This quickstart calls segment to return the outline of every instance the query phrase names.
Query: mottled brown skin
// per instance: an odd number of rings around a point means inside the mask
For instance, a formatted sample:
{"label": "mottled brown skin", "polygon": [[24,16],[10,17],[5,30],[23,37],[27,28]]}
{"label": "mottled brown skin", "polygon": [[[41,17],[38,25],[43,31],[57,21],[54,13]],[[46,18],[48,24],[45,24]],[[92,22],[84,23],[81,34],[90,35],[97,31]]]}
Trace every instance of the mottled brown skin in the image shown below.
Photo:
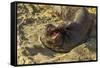
{"label": "mottled brown skin", "polygon": [[50,49],[54,50],[52,51],[61,52],[69,52],[74,48],[86,41],[90,32],[91,32],[91,29],[93,22],[86,8],[82,8],[78,10],[75,15],[75,19],[72,21],[66,21],[66,23],[64,23],[64,24],[57,27],[53,26],[55,25],[49,24],[47,25],[44,33],[44,37],[43,35],[40,39],[43,44]]}

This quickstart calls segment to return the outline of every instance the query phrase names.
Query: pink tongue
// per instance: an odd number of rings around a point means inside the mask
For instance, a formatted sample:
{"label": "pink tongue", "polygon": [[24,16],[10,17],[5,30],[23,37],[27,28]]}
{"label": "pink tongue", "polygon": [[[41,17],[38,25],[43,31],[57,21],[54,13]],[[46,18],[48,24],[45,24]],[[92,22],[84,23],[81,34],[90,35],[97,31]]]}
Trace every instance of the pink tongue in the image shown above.
{"label": "pink tongue", "polygon": [[54,36],[58,33],[54,32],[53,35]]}

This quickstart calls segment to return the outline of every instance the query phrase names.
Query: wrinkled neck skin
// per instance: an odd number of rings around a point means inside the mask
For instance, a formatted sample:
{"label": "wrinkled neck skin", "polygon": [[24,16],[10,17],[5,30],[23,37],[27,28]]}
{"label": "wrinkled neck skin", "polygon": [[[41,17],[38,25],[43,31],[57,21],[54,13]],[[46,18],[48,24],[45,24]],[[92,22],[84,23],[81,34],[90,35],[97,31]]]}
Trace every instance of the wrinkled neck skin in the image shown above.
{"label": "wrinkled neck skin", "polygon": [[64,29],[59,31],[63,31],[62,35],[63,43],[61,46],[63,47],[61,48],[65,50],[65,52],[70,52],[73,48],[78,46],[81,42],[82,41],[81,37],[77,37],[80,35],[76,32],[75,33],[72,31],[66,29],[66,28],[62,28]]}

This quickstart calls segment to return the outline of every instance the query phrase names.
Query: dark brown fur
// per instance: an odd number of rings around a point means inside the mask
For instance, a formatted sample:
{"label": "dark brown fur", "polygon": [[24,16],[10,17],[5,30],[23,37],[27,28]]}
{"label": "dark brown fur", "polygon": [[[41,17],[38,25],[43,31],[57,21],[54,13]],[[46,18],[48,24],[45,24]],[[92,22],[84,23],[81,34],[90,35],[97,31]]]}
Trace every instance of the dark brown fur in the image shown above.
{"label": "dark brown fur", "polygon": [[[68,52],[72,50],[72,49],[86,41],[90,32],[91,32],[91,28],[93,23],[93,21],[88,12],[86,8],[81,8],[77,10],[75,14],[75,19],[74,17],[73,21],[66,21],[66,23],[64,23],[64,24],[54,28],[53,30],[51,27],[52,26],[54,25],[51,25],[51,26],[46,28],[46,29],[50,28],[52,30],[47,32],[47,29],[44,35],[44,37],[43,35],[40,39],[43,44],[47,47],[57,52]],[[54,32],[56,31],[58,33],[57,38],[52,40],[51,37],[51,35],[45,35],[45,34],[49,34],[50,32]]]}

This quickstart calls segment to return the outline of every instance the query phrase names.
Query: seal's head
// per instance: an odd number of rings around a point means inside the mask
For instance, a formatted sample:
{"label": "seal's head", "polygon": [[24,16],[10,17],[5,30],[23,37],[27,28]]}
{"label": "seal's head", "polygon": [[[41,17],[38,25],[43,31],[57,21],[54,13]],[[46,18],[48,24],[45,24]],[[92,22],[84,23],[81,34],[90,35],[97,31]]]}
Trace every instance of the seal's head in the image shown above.
{"label": "seal's head", "polygon": [[47,39],[47,43],[49,44],[58,45],[62,45],[62,40],[61,42],[62,37],[59,31],[55,30],[57,29],[57,27],[51,24],[47,24],[45,30],[45,36]]}
{"label": "seal's head", "polygon": [[44,34],[40,37],[40,39],[44,46],[45,46],[57,52],[63,51],[62,47],[63,45],[64,40],[63,39],[62,35],[57,29],[57,27],[51,24],[47,24],[44,30]]}

